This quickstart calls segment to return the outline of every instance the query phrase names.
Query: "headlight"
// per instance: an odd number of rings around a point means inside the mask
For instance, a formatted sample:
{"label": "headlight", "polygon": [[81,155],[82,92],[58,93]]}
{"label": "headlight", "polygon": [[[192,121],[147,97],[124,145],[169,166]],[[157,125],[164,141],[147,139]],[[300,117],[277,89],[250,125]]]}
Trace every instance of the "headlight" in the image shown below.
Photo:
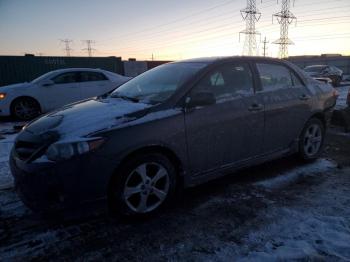
{"label": "headlight", "polygon": [[101,146],[104,142],[104,139],[99,138],[99,139],[87,141],[72,142],[66,143],[60,143],[60,142],[50,145],[46,152],[46,155],[48,159],[54,161],[65,160],[70,158],[76,155],[80,155],[94,150]]}
{"label": "headlight", "polygon": [[5,99],[6,95],[6,93],[0,93],[0,100],[1,100]]}

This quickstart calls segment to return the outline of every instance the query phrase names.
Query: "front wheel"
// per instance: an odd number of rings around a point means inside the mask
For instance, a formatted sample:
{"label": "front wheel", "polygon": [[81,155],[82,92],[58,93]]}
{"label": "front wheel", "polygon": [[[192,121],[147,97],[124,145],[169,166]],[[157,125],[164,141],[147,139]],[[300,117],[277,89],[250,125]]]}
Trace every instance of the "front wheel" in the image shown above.
{"label": "front wheel", "polygon": [[176,170],[171,162],[168,158],[161,154],[155,153],[137,156],[126,162],[112,180],[110,186],[110,206],[111,210],[125,216],[139,217],[151,214],[157,211],[163,206],[174,196],[176,184]]}
{"label": "front wheel", "polygon": [[39,103],[35,100],[31,98],[27,97],[23,97],[15,100],[13,102],[11,106],[11,110],[12,116],[20,120],[30,120],[38,116],[41,112]]}
{"label": "front wheel", "polygon": [[300,157],[304,160],[311,161],[316,159],[321,155],[324,139],[325,129],[324,125],[320,120],[316,118],[311,118],[306,124],[303,130],[299,140],[299,153]]}

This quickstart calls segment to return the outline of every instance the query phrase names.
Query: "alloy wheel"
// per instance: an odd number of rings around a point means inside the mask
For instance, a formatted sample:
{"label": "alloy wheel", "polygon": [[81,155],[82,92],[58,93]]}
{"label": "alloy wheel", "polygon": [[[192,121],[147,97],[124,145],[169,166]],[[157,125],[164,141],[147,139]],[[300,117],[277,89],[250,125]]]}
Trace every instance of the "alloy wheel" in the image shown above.
{"label": "alloy wheel", "polygon": [[153,162],[147,162],[149,163],[144,163],[136,167],[133,171],[129,173],[126,180],[123,191],[123,197],[125,202],[129,208],[133,211],[137,213],[147,213],[153,211],[163,203],[168,195],[169,189],[170,180],[168,171],[160,164]]}
{"label": "alloy wheel", "polygon": [[304,136],[304,150],[305,154],[309,157],[316,155],[321,147],[322,143],[322,131],[319,125],[315,124],[311,124],[307,129]]}

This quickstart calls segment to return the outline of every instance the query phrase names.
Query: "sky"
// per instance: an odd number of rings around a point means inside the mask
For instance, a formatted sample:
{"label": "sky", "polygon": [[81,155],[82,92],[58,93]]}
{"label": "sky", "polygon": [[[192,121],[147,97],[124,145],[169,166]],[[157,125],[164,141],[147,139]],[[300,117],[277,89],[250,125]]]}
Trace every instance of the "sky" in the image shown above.
{"label": "sky", "polygon": [[[241,55],[243,50],[244,35],[239,36],[239,32],[245,29],[245,24],[239,11],[246,7],[246,0],[91,0],[0,0],[0,55],[23,55],[27,53],[48,56],[65,56],[64,45],[59,39],[71,39],[71,56],[86,56],[86,45],[82,40],[93,40],[94,56],[120,56],[124,59],[133,58],[140,60],[176,60],[195,57],[212,56]],[[289,25],[289,37],[295,44],[289,46],[289,55],[318,55],[326,53],[350,55],[350,0],[297,0],[291,6],[291,11],[298,19]],[[256,30],[261,33],[257,36],[258,54],[262,54],[262,39],[267,38],[267,56],[277,57],[279,46],[273,43],[280,36],[280,27],[276,19],[272,20],[272,15],[281,10],[281,0],[257,0],[257,7],[262,14],[260,19],[256,24]]]}

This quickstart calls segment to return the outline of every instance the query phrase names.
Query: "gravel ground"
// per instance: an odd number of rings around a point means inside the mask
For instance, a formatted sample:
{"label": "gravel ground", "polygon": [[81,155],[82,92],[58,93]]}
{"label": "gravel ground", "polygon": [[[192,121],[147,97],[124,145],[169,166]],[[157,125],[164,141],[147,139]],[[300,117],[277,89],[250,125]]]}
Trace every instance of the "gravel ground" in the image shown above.
{"label": "gravel ground", "polygon": [[[185,191],[183,197],[156,217],[140,222],[121,221],[109,218],[105,212],[70,221],[58,222],[41,218],[34,214],[21,203],[13,189],[7,163],[7,155],[15,134],[4,134],[5,139],[0,140],[0,219],[0,261],[15,260],[85,260],[150,261],[230,261],[234,260],[249,261],[253,260],[266,261],[293,260],[320,261],[350,261],[350,158],[350,135],[332,127],[328,133],[324,153],[321,159],[311,164],[302,163],[292,157],[271,162],[238,172],[230,176]],[[0,133],[10,133],[13,122],[0,123]]]}

